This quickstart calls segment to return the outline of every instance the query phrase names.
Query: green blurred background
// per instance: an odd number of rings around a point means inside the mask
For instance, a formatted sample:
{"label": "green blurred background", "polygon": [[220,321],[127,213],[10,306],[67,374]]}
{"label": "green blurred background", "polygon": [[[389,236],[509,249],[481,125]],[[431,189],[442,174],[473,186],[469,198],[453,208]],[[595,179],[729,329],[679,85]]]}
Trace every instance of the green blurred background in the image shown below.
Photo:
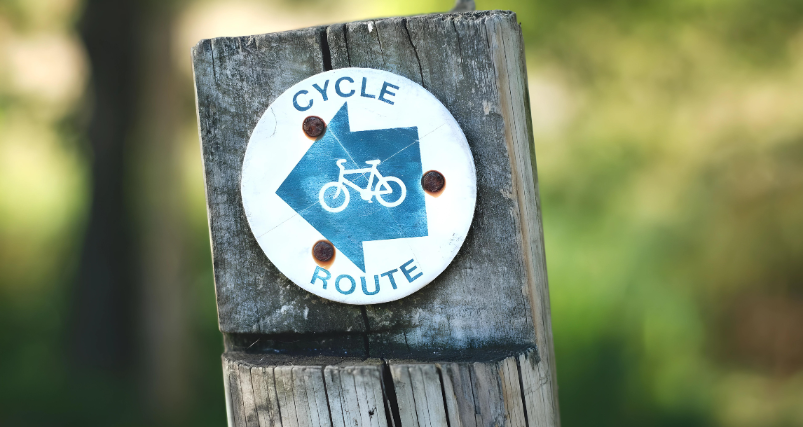
{"label": "green blurred background", "polygon": [[[509,9],[517,12],[524,32],[549,271],[561,414],[564,426],[803,426],[803,0],[478,0],[478,9]],[[217,326],[189,48],[202,38],[261,33],[375,17],[447,11],[452,1],[180,0],[0,0],[0,426],[96,425],[100,426],[225,425],[225,413],[220,361],[222,342]]]}

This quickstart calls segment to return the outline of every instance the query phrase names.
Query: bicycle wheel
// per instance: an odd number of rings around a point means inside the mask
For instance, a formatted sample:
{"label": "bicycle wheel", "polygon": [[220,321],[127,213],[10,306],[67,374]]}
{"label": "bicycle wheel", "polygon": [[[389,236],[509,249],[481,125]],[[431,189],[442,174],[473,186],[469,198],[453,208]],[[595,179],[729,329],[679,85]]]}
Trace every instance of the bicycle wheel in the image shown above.
{"label": "bicycle wheel", "polygon": [[383,206],[390,207],[395,207],[401,204],[406,197],[406,188],[403,182],[398,177],[384,177],[383,180],[377,183],[377,190],[384,191],[390,191],[384,194],[377,194],[377,199]]}
{"label": "bicycle wheel", "polygon": [[[331,182],[324,185],[319,192],[319,202],[324,209],[329,212],[335,213],[343,211],[347,206],[350,200],[350,194],[347,188],[338,182]],[[338,195],[338,190],[340,194]]]}

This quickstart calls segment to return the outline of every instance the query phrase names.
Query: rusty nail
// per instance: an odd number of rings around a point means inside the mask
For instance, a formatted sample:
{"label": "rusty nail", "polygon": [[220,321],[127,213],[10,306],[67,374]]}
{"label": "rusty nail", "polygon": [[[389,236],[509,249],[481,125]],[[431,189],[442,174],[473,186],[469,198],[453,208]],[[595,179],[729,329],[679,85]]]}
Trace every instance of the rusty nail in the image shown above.
{"label": "rusty nail", "polygon": [[424,174],[421,180],[421,184],[424,190],[431,193],[436,193],[440,192],[443,188],[445,184],[445,179],[443,175],[439,172],[434,170],[430,170]]}
{"label": "rusty nail", "polygon": [[326,126],[325,122],[319,117],[315,116],[309,116],[304,119],[302,124],[302,128],[305,134],[312,138],[316,138],[323,134],[325,130]]}
{"label": "rusty nail", "polygon": [[321,240],[316,243],[313,248],[313,255],[318,261],[322,262],[326,262],[330,261],[333,257],[335,253],[334,246],[330,242],[325,240]]}

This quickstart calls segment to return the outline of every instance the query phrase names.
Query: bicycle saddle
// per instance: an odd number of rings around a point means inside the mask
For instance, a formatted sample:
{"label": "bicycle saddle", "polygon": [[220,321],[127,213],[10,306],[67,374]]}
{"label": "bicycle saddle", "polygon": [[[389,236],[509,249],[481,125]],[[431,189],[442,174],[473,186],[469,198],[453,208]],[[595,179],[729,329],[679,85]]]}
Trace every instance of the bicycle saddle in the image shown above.
{"label": "bicycle saddle", "polygon": [[381,163],[381,160],[377,159],[378,160],[370,160],[365,162],[366,164],[373,165],[377,165]]}

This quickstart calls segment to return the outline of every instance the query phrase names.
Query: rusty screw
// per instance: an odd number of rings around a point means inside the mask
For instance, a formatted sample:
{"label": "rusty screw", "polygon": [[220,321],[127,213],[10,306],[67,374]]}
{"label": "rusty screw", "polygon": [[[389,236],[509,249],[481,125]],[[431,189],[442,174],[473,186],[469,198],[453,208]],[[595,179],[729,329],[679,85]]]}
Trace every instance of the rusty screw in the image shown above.
{"label": "rusty screw", "polygon": [[421,184],[424,190],[431,193],[438,193],[444,188],[445,184],[445,177],[438,171],[433,170],[425,173],[421,180]]}
{"label": "rusty screw", "polygon": [[313,255],[318,261],[323,262],[327,262],[331,260],[334,256],[335,252],[334,246],[330,242],[325,240],[321,240],[316,243],[313,248]]}
{"label": "rusty screw", "polygon": [[326,128],[326,124],[320,117],[314,116],[309,116],[304,119],[302,124],[302,128],[305,134],[312,138],[316,138],[323,134]]}

